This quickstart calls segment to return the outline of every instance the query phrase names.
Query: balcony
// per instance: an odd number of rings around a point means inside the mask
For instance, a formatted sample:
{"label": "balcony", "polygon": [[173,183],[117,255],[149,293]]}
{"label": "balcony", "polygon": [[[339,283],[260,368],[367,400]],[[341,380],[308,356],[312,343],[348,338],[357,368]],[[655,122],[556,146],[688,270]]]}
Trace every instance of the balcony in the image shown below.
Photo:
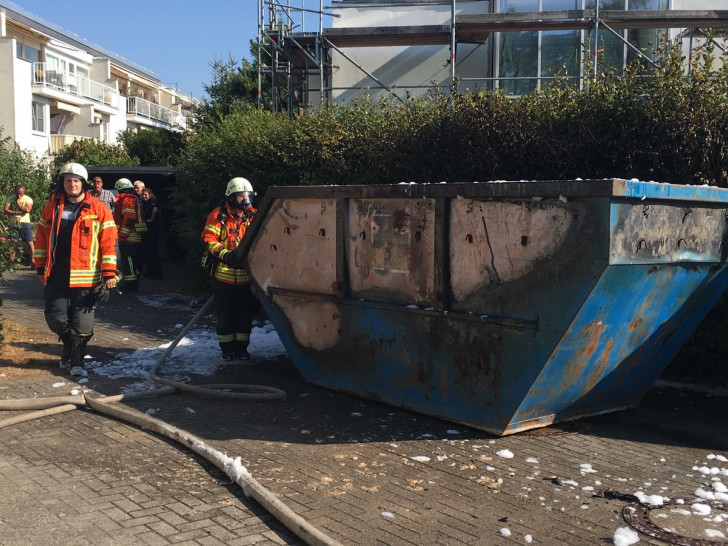
{"label": "balcony", "polygon": [[180,113],[176,111],[159,105],[138,97],[131,96],[127,98],[127,117],[137,118],[141,118],[149,121],[151,125],[158,126],[162,125],[168,127],[181,127]]}
{"label": "balcony", "polygon": [[77,140],[96,140],[93,138],[75,135],[55,134],[51,134],[50,146],[49,151],[51,155],[55,155],[63,148],[68,145]]}
{"label": "balcony", "polygon": [[33,84],[47,89],[83,99],[87,99],[97,104],[118,109],[120,96],[117,89],[77,74],[49,67],[46,63],[36,62],[33,66]]}

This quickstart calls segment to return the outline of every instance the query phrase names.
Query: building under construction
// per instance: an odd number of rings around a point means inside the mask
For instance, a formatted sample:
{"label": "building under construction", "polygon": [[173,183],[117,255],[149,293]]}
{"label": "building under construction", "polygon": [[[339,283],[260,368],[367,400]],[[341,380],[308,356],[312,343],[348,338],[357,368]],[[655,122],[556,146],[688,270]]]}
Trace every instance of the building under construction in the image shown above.
{"label": "building under construction", "polygon": [[[614,70],[619,76],[627,65],[639,58],[652,64],[653,51],[662,36],[681,43],[689,72],[693,50],[710,39],[719,51],[725,52],[725,33],[728,26],[728,11],[723,0],[701,0],[701,10],[694,10],[695,0],[598,0],[534,0],[334,0],[326,7],[321,0],[258,0],[259,100],[270,100],[275,109],[297,114],[305,107],[328,101],[346,103],[364,92],[375,98],[389,96],[396,100],[437,90],[444,92],[501,88],[507,95],[521,95],[544,86],[558,74],[580,83],[603,70]],[[272,83],[269,97],[263,94],[266,79]]]}

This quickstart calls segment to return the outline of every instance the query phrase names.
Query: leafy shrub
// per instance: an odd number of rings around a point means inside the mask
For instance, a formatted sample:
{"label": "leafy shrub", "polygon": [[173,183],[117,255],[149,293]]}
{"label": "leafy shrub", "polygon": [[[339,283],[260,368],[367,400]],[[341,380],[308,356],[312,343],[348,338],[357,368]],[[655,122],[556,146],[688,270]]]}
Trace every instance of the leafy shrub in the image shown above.
{"label": "leafy shrub", "polygon": [[0,284],[4,284],[3,274],[6,272],[13,272],[19,263],[22,256],[22,243],[19,241],[13,241],[10,237],[10,228],[4,223],[0,221]]}
{"label": "leafy shrub", "polygon": [[113,146],[100,141],[87,139],[85,140],[76,140],[61,149],[55,157],[53,163],[53,170],[57,173],[62,165],[71,162],[77,162],[85,166],[89,165],[98,166],[137,166],[140,164],[139,159],[131,157],[121,145]]}
{"label": "leafy shrub", "polygon": [[[0,207],[2,207],[7,197],[14,194],[15,186],[21,182],[26,188],[26,194],[34,199],[34,206],[31,212],[31,219],[36,220],[40,212],[39,204],[43,203],[49,192],[50,182],[46,166],[35,158],[31,153],[20,149],[12,139],[2,136],[2,127],[0,127],[0,197],[2,201]],[[7,219],[4,214],[0,214],[3,220]]]}
{"label": "leafy shrub", "polygon": [[[46,166],[35,159],[31,153],[20,149],[14,141],[8,137],[2,137],[2,128],[0,128],[0,207],[3,206],[7,197],[14,195],[16,185],[21,182],[26,188],[26,194],[34,199],[34,206],[31,212],[31,219],[36,220],[49,192],[50,184]],[[3,283],[3,273],[12,272],[22,256],[22,243],[9,239],[10,224],[6,215],[0,213],[0,283]]]}
{"label": "leafy shrub", "polygon": [[185,134],[164,129],[156,130],[143,130],[137,131],[128,129],[119,133],[118,139],[130,158],[137,160],[139,165],[146,166],[164,166],[173,167],[179,163],[181,153],[185,145]]}

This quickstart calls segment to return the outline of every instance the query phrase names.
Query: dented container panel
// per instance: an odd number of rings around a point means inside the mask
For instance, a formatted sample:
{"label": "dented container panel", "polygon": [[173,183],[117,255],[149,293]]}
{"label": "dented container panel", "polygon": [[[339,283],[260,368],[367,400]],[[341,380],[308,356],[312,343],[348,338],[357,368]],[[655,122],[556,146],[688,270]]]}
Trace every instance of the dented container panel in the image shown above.
{"label": "dented container panel", "polygon": [[434,201],[430,199],[351,199],[349,203],[348,240],[348,266],[352,296],[360,298],[391,302],[433,304],[436,299],[434,293]]}
{"label": "dented container panel", "polygon": [[619,180],[563,181],[341,187],[270,188],[242,245],[254,285],[291,358],[307,381],[503,434],[636,405],[728,284],[726,261],[728,190]]}
{"label": "dented container panel", "polygon": [[249,261],[249,272],[264,289],[268,286],[288,288],[323,294],[332,294],[336,292],[336,202],[331,199],[279,199],[272,203],[267,212],[265,229],[258,234],[251,251],[257,258]]}

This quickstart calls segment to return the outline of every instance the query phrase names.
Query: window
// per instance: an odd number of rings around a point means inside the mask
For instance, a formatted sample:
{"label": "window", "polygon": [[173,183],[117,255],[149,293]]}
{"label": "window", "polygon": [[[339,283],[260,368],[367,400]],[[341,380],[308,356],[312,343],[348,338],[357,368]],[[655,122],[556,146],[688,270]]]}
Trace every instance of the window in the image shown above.
{"label": "window", "polygon": [[[654,51],[659,42],[660,34],[667,29],[629,29],[627,36],[629,42],[644,53],[649,59],[654,59]],[[650,10],[668,10],[668,0],[629,0],[628,7],[629,11]],[[628,57],[626,62],[630,63],[639,57],[637,53],[629,47],[627,53]]]}
{"label": "window", "polygon": [[538,31],[522,31],[501,33],[500,49],[501,55],[500,76],[504,79],[500,79],[500,87],[508,94],[513,94],[517,95],[526,94],[536,88],[538,71]]}
{"label": "window", "polygon": [[32,102],[32,130],[35,132],[45,132],[45,108],[43,104],[38,102]]}
{"label": "window", "polygon": [[[579,77],[580,64],[580,32],[575,30],[537,31],[503,32],[500,35],[500,45],[499,86],[508,94],[520,95],[528,93],[545,84],[553,77],[554,70],[560,72],[565,68],[569,77]],[[571,10],[580,8],[582,0],[500,0],[500,12],[507,13]]]}
{"label": "window", "polygon": [[[577,30],[559,30],[557,31],[543,31],[541,38],[541,66],[540,75],[544,78],[551,78],[557,73],[561,73],[564,69],[569,78],[578,78],[580,67],[580,32]],[[547,82],[542,81],[542,85]]]}
{"label": "window", "polygon": [[18,42],[17,41],[16,49],[16,53],[17,57],[26,60],[30,62],[40,62],[40,50],[32,46]]}

